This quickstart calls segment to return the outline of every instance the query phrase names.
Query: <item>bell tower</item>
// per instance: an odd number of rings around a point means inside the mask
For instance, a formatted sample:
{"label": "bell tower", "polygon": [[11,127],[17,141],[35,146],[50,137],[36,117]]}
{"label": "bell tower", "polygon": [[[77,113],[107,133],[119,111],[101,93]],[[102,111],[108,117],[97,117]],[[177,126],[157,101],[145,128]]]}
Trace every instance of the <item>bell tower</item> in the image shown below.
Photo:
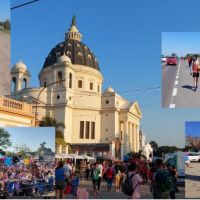
{"label": "bell tower", "polygon": [[11,71],[11,93],[14,94],[19,91],[28,87],[29,87],[30,78],[31,76],[28,70],[27,71],[27,67],[22,61],[21,59],[20,61],[16,63],[13,67]]}

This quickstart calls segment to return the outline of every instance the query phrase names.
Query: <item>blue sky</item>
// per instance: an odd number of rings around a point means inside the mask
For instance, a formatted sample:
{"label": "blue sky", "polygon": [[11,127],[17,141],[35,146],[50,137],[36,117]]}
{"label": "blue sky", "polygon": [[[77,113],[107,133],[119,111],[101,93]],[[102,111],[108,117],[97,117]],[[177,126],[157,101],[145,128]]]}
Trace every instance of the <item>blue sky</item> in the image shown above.
{"label": "blue sky", "polygon": [[10,140],[12,143],[12,147],[8,148],[10,149],[7,149],[13,151],[15,146],[17,145],[26,144],[30,149],[34,151],[35,150],[39,147],[42,142],[46,142],[46,147],[48,147],[55,151],[55,128],[49,127],[29,128],[31,127],[12,127],[6,128],[8,127],[4,128],[10,133],[11,137],[10,136]]}
{"label": "blue sky", "polygon": [[[200,45],[199,47],[200,41],[200,32],[165,32],[163,33],[162,34],[162,54],[167,55],[171,55],[171,53],[177,53],[178,56],[184,56],[188,53],[200,53]],[[187,30],[190,31],[190,30],[191,29]]]}
{"label": "blue sky", "polygon": [[0,0],[0,21],[2,21],[6,19],[10,19],[10,0]]}
{"label": "blue sky", "polygon": [[192,136],[196,136],[200,137],[200,121],[194,121],[196,122],[192,121],[188,121],[190,122],[186,122],[185,125],[185,132],[186,136],[188,135]]}
{"label": "blue sky", "polygon": [[[166,1],[156,0],[104,0],[100,1],[86,0],[41,0],[38,2],[12,11],[12,41],[11,43],[12,65],[21,59],[26,63],[31,74],[31,86],[39,86],[38,74],[42,68],[45,59],[53,47],[58,43],[64,40],[64,35],[71,23],[71,19],[74,14],[77,16],[77,26],[79,30],[83,35],[83,42],[92,49],[98,60],[100,65],[101,71],[104,77],[104,89],[110,85],[123,96],[129,100],[137,100],[142,109],[143,118],[141,122],[142,130],[146,134],[147,140],[155,140],[161,145],[166,144],[171,145],[184,146],[184,124],[186,120],[199,120],[199,110],[174,110],[162,109],[160,104],[143,108],[143,105],[153,104],[161,101],[161,92],[157,90],[150,92],[133,93],[126,94],[125,90],[134,90],[152,87],[157,87],[161,86],[161,65],[160,61],[161,49],[161,40],[162,32],[200,32],[200,26],[195,19],[200,19],[200,12],[192,12],[196,7],[200,7],[200,0],[194,0],[189,1],[181,0],[170,0]],[[12,7],[25,2],[24,0],[12,0]],[[193,14],[188,14],[190,10]]]}

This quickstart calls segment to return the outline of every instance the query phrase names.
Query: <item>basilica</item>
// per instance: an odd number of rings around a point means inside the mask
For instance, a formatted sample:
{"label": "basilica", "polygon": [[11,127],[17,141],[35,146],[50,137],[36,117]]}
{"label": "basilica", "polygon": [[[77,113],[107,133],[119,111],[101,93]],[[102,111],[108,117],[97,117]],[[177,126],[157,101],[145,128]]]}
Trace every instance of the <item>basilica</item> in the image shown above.
{"label": "basilica", "polygon": [[[12,68],[11,72],[12,90],[12,96],[16,98],[27,99],[31,100],[33,108],[33,114],[35,114],[35,126],[45,116],[49,116],[56,119],[59,122],[64,123],[65,127],[60,127],[66,141],[74,151],[78,151],[82,153],[97,153],[110,152],[121,160],[125,154],[131,151],[138,152],[140,148],[139,143],[139,129],[142,116],[138,103],[134,101],[131,103],[115,92],[113,88],[109,87],[104,91],[102,91],[103,77],[97,59],[91,49],[82,42],[82,35],[79,31],[76,24],[76,17],[74,16],[70,27],[67,33],[65,33],[65,40],[54,47],[47,56],[43,66],[39,74],[40,87],[30,87],[30,73],[27,66],[21,61],[17,62]],[[68,154],[67,148],[60,150]]]}

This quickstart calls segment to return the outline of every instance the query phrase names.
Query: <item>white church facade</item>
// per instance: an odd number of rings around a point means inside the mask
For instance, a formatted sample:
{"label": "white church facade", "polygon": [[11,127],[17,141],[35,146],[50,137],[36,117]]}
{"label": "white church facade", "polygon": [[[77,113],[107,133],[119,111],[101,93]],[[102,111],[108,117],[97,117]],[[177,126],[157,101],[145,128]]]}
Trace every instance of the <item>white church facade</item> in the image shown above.
{"label": "white church facade", "polygon": [[74,16],[69,30],[65,35],[65,41],[58,44],[51,50],[45,61],[42,69],[39,75],[40,87],[36,88],[32,88],[29,84],[30,80],[30,73],[24,63],[20,61],[14,65],[11,71],[12,87],[12,95],[16,98],[31,99],[33,104],[33,113],[36,114],[36,122],[40,121],[45,116],[49,116],[66,125],[60,129],[64,135],[65,140],[74,150],[83,151],[111,151],[114,156],[123,159],[123,155],[131,151],[138,152],[140,147],[139,144],[139,129],[142,116],[138,102],[129,102],[109,87],[102,92],[103,76],[100,70],[98,62],[92,51],[81,41],[82,36],[79,32],[76,25],[76,19]]}

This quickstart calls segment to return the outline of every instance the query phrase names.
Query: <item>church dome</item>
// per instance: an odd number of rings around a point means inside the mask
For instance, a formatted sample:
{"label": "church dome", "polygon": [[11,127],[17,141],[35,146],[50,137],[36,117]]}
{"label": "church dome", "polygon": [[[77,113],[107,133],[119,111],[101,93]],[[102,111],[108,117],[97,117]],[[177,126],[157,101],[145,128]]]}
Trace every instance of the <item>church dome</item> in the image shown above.
{"label": "church dome", "polygon": [[22,61],[21,59],[20,61],[16,63],[13,67],[13,69],[22,69],[27,70],[27,67]]}
{"label": "church dome", "polygon": [[108,87],[105,92],[108,93],[113,93],[114,91],[115,90],[111,87]]}
{"label": "church dome", "polygon": [[51,50],[44,63],[43,68],[45,68],[57,62],[58,58],[59,57],[64,55],[68,56],[71,60],[71,63],[74,64],[87,66],[93,68],[99,71],[99,67],[98,62],[95,56],[91,50],[85,44],[81,42],[81,38],[82,36],[78,31],[78,30],[76,26],[76,20],[75,15],[72,20],[72,23],[70,28],[68,32],[66,35],[65,41],[58,44]]}

